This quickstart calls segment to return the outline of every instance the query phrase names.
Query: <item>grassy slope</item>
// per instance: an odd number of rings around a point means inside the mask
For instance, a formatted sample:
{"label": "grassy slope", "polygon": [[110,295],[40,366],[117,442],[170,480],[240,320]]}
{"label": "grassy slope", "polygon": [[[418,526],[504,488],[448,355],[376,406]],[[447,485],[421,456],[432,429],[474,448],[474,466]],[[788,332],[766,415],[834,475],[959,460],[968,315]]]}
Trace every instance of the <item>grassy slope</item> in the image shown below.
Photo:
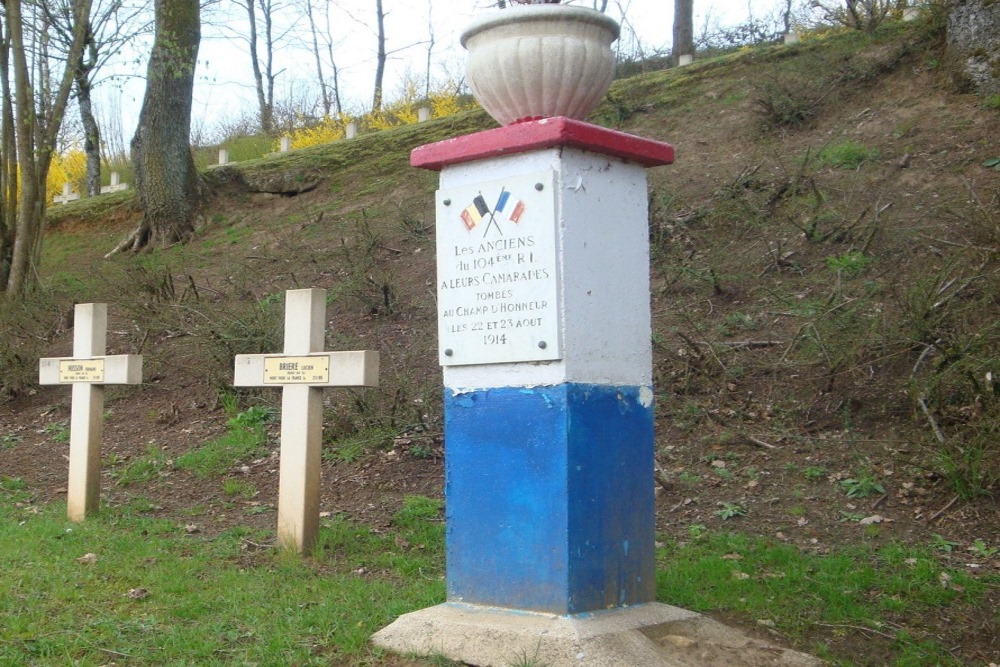
{"label": "grassy slope", "polygon": [[[851,34],[722,56],[684,69],[654,72],[616,83],[594,121],[677,145],[678,164],[650,173],[655,375],[658,397],[658,461],[670,496],[658,523],[664,536],[662,599],[706,610],[726,611],[745,621],[769,620],[800,645],[852,663],[932,664],[952,660],[986,660],[999,619],[987,610],[997,598],[995,577],[940,586],[953,547],[988,568],[992,556],[963,552],[977,538],[995,541],[999,402],[986,373],[997,373],[998,175],[980,164],[999,153],[1000,116],[946,87],[934,38],[919,27],[890,30],[871,39]],[[146,353],[147,387],[112,392],[110,406],[140,425],[120,446],[134,462],[142,458],[147,437],[161,437],[177,456],[192,447],[177,430],[194,422],[226,421],[204,408],[228,382],[231,355],[279,348],[282,291],[316,285],[330,289],[330,346],[379,348],[383,356],[383,388],[376,392],[328,392],[328,459],[350,461],[364,451],[403,451],[418,458],[435,449],[441,421],[434,334],[432,202],[436,176],[407,167],[407,152],[414,146],[492,126],[480,112],[459,117],[240,164],[239,170],[321,177],[318,188],[293,198],[249,193],[223,171],[209,178],[217,190],[193,243],[141,256],[100,259],[131,224],[128,193],[53,209],[42,270],[46,287],[27,308],[5,311],[6,335],[0,346],[4,383],[30,389],[34,357],[67,351],[65,312],[73,299],[112,303],[111,351]],[[962,500],[947,528],[926,519],[955,494]],[[894,524],[858,526],[856,522],[876,509],[895,518]],[[745,559],[749,578],[731,586],[733,553]],[[20,636],[0,639],[0,650],[29,650]],[[857,574],[848,587],[829,587],[844,571]],[[248,392],[243,403],[273,402],[274,396]],[[916,573],[899,581],[890,576],[903,562]],[[701,592],[680,585],[691,578],[709,582]],[[252,565],[260,573],[276,568],[266,557]],[[28,446],[11,439],[4,457]],[[725,537],[734,526],[754,538]],[[891,500],[872,507],[882,488]],[[101,651],[60,645],[63,652]],[[775,534],[797,548],[771,543]],[[123,521],[125,536],[140,528]],[[955,659],[945,649],[963,646]]]}

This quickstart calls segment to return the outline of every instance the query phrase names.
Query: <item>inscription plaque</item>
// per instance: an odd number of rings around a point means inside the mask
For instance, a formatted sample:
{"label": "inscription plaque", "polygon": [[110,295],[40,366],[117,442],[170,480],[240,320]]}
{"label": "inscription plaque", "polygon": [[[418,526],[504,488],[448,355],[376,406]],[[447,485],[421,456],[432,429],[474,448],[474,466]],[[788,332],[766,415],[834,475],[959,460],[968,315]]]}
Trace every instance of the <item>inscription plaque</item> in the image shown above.
{"label": "inscription plaque", "polygon": [[439,358],[441,365],[461,365],[560,360],[559,274],[556,247],[555,174],[551,170],[517,177],[437,191],[437,263]]}
{"label": "inscription plaque", "polygon": [[265,357],[264,362],[264,384],[313,384],[326,383],[330,382],[329,356],[302,356],[298,357]]}
{"label": "inscription plaque", "polygon": [[80,360],[60,360],[59,365],[59,382],[64,383],[99,383],[104,382],[105,370],[105,363],[104,359],[84,359]]}

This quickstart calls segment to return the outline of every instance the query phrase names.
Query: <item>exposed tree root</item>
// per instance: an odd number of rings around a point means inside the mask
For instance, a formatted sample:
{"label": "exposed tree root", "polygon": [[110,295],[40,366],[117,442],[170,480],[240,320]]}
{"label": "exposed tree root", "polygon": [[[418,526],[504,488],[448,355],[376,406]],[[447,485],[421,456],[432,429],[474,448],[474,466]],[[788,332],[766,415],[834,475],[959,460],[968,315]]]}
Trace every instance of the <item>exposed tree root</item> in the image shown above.
{"label": "exposed tree root", "polygon": [[124,252],[137,252],[148,247],[151,236],[151,232],[149,224],[144,221],[135,229],[131,232],[113,249],[103,256],[106,259],[110,258],[117,254]]}

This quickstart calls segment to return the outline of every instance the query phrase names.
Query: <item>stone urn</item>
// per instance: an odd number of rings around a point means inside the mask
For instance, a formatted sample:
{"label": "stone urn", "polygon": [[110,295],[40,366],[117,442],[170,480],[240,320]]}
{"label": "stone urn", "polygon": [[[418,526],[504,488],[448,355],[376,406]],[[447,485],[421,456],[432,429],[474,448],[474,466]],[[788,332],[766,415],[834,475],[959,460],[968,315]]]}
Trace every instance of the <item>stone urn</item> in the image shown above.
{"label": "stone urn", "polygon": [[473,95],[490,115],[502,125],[555,116],[582,119],[603,99],[613,79],[616,58],[610,46],[620,35],[619,25],[611,18],[595,10],[554,4],[538,4],[513,7],[483,16],[466,29],[461,37],[461,43],[468,51],[467,76]]}

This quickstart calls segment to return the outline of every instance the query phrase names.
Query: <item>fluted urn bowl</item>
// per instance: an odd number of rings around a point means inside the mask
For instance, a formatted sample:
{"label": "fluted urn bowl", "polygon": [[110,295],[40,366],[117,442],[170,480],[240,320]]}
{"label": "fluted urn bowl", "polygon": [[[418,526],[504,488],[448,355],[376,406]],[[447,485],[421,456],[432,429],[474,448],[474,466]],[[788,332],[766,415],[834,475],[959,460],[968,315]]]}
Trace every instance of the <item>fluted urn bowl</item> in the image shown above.
{"label": "fluted urn bowl", "polygon": [[618,22],[596,10],[553,4],[519,6],[485,15],[465,30],[460,42],[468,51],[467,78],[474,96],[489,114],[502,125],[554,116],[582,119],[601,102],[613,79],[615,60],[611,45],[620,35]]}

